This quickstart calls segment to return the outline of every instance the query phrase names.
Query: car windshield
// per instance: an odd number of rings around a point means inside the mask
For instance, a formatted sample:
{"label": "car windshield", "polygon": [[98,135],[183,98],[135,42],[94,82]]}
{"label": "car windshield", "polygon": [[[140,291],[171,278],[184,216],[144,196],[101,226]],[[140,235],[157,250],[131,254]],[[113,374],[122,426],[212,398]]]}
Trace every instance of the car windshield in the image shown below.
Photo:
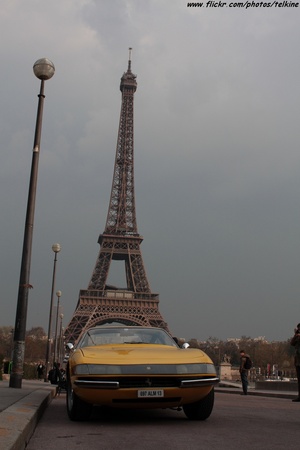
{"label": "car windshield", "polygon": [[88,346],[116,344],[157,344],[177,347],[177,345],[170,335],[165,330],[153,327],[152,328],[136,327],[95,327],[87,331],[77,345],[79,348]]}

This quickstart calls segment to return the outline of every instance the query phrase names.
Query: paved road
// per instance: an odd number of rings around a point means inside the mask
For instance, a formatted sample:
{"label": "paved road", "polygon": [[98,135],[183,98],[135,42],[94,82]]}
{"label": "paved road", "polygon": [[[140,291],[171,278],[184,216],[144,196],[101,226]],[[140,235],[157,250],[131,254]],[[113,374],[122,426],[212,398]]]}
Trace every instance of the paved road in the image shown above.
{"label": "paved road", "polygon": [[55,398],[47,409],[28,445],[26,450],[64,450],[68,449],[93,450],[175,450],[221,450],[250,449],[268,450],[299,449],[300,435],[300,403],[294,403],[289,399],[271,398],[255,396],[246,396],[216,393],[215,407],[211,416],[206,422],[195,422],[187,420],[183,412],[166,410],[133,412],[129,411],[123,411],[107,415],[97,409],[89,422],[71,422],[67,417],[65,406],[65,395]]}

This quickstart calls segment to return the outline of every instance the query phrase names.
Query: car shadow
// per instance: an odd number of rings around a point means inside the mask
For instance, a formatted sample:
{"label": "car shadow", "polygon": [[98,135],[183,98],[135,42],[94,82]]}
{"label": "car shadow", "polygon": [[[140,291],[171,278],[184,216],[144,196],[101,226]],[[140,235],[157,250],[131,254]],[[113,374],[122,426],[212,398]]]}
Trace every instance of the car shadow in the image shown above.
{"label": "car shadow", "polygon": [[116,423],[145,423],[151,421],[151,423],[156,422],[154,421],[160,422],[164,421],[164,423],[168,421],[172,422],[180,420],[188,420],[182,410],[170,409],[121,409],[105,407],[100,407],[94,406],[90,420],[92,421],[96,421]]}

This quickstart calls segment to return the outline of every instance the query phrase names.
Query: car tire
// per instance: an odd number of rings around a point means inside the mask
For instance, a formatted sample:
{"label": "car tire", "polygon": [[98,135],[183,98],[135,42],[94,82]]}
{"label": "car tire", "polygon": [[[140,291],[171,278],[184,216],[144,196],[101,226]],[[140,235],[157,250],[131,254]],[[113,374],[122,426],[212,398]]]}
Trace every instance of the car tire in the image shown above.
{"label": "car tire", "polygon": [[212,389],[208,395],[204,398],[194,403],[183,405],[183,410],[189,420],[205,420],[210,416],[213,409],[214,401],[214,389]]}
{"label": "car tire", "polygon": [[71,383],[68,379],[67,386],[67,392],[66,399],[67,407],[67,411],[69,418],[73,421],[81,421],[88,420],[91,414],[92,410],[92,405],[85,402],[78,397],[74,392],[71,385]]}

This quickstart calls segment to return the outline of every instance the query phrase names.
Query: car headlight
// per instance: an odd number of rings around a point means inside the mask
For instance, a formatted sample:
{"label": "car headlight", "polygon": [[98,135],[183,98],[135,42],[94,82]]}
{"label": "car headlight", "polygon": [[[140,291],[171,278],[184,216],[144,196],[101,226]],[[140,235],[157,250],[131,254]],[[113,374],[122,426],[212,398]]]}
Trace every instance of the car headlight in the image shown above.
{"label": "car headlight", "polygon": [[197,364],[184,364],[176,365],[178,375],[179,374],[214,374],[215,376],[216,372],[215,367],[211,364],[204,364],[198,363],[200,364],[195,363]]}
{"label": "car headlight", "polygon": [[114,365],[110,365],[90,364],[81,364],[76,366],[75,365],[73,373],[77,375],[99,375],[122,374],[120,366]]}

